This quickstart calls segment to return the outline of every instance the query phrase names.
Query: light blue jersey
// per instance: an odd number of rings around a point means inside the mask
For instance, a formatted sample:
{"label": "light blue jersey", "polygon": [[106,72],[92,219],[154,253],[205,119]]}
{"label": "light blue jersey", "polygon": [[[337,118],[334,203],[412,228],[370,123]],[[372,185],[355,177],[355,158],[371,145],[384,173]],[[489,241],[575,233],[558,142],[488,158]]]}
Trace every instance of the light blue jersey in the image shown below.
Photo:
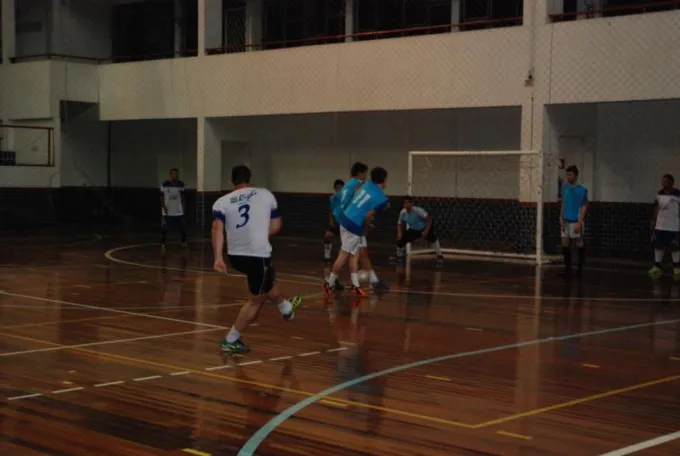
{"label": "light blue jersey", "polygon": [[331,211],[335,219],[338,220],[342,212],[348,205],[351,201],[357,188],[364,182],[359,179],[353,177],[344,185],[342,189],[334,194],[330,199],[330,203]]}
{"label": "light blue jersey", "polygon": [[407,228],[416,231],[422,231],[426,228],[427,224],[427,220],[428,214],[425,210],[414,205],[409,213],[406,209],[402,209],[400,213],[398,223],[405,223],[407,226]]}
{"label": "light blue jersey", "polygon": [[564,183],[562,189],[562,218],[565,222],[574,223],[578,222],[580,214],[582,208],[588,204],[588,191],[586,187],[580,184],[572,185],[568,183]]}
{"label": "light blue jersey", "polygon": [[387,207],[388,199],[384,193],[383,189],[371,181],[365,183],[340,215],[338,219],[342,227],[354,234],[359,236],[363,235],[365,228],[365,223],[368,213],[374,210],[381,211]]}

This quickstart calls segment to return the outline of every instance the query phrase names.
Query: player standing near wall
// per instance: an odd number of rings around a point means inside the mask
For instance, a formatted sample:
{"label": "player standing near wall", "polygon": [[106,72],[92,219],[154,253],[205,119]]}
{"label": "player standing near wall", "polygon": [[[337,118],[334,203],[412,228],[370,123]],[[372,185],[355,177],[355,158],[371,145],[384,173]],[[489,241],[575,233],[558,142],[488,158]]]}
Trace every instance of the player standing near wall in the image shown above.
{"label": "player standing near wall", "polygon": [[419,239],[424,238],[429,242],[436,253],[438,263],[443,262],[443,257],[438,239],[433,228],[434,222],[432,216],[426,212],[423,208],[413,205],[413,198],[410,196],[405,196],[403,202],[403,208],[399,215],[397,226],[397,254],[396,258],[398,262],[404,259],[404,253],[406,245]]}
{"label": "player standing near wall", "polygon": [[334,193],[329,200],[329,224],[325,233],[324,240],[324,258],[328,263],[331,259],[332,247],[332,241],[334,237],[339,237],[339,226],[333,214],[333,205],[334,199],[344,186],[345,182],[338,178],[334,183]]}
{"label": "player standing near wall", "polygon": [[161,193],[162,223],[162,250],[165,251],[166,247],[167,228],[172,227],[179,229],[181,236],[182,247],[187,248],[187,240],[184,217],[185,199],[184,191],[185,185],[183,181],[179,180],[179,170],[175,168],[170,170],[170,180],[164,181],[160,189]]}
{"label": "player standing near wall", "polygon": [[562,189],[562,199],[560,221],[562,246],[565,266],[564,276],[569,278],[572,274],[572,244],[576,244],[578,257],[578,268],[576,273],[576,277],[580,277],[582,273],[582,269],[585,262],[584,229],[584,223],[587,212],[588,204],[588,192],[587,188],[578,182],[579,171],[577,167],[573,165],[566,168],[566,174],[567,182],[564,183]]}
{"label": "player standing near wall", "polygon": [[674,176],[667,174],[662,177],[662,189],[658,192],[655,203],[654,215],[651,222],[651,227],[653,231],[654,253],[654,265],[649,271],[649,275],[654,278],[659,278],[662,274],[662,269],[661,264],[666,251],[670,251],[672,256],[674,278],[680,281],[680,190],[674,187]]}

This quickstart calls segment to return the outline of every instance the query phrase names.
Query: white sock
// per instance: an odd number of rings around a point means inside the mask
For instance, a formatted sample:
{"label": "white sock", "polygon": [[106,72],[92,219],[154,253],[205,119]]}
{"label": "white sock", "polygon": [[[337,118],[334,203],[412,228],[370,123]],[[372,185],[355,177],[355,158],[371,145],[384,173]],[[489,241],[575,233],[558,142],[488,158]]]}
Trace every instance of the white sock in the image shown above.
{"label": "white sock", "polygon": [[664,250],[656,249],[655,248],[654,255],[655,263],[660,263],[663,261],[664,255]]}
{"label": "white sock", "polygon": [[282,315],[287,315],[291,313],[292,311],[292,305],[289,300],[285,299],[281,302],[277,306],[279,310]]}
{"label": "white sock", "polygon": [[370,282],[372,283],[376,283],[380,281],[374,270],[371,270],[369,274],[370,276]]}
{"label": "white sock", "polygon": [[227,342],[232,343],[237,341],[240,337],[240,333],[232,325],[232,327],[227,334],[226,337]]}
{"label": "white sock", "polygon": [[334,286],[336,282],[338,277],[336,273],[331,272],[328,277],[327,281],[330,286]]}
{"label": "white sock", "polygon": [[329,259],[331,258],[332,248],[332,244],[330,243],[325,243],[324,246],[324,251],[325,259]]}
{"label": "white sock", "polygon": [[432,242],[432,246],[435,251],[438,257],[442,255],[440,244],[438,240],[433,243]]}
{"label": "white sock", "polygon": [[680,251],[673,251],[672,254],[672,260],[674,264],[675,265],[676,265],[680,264]]}
{"label": "white sock", "polygon": [[405,255],[405,251],[406,249],[404,246],[403,248],[397,247],[397,257],[401,258],[402,257]]}
{"label": "white sock", "polygon": [[360,285],[358,273],[351,273],[351,282],[354,287],[360,287]]}

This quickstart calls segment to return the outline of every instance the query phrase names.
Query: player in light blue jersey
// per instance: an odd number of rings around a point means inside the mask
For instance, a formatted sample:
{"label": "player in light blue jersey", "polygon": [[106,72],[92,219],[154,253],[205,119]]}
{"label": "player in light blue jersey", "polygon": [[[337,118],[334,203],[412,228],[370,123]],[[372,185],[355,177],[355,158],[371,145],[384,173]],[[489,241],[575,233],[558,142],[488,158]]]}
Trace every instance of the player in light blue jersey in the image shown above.
{"label": "player in light blue jersey", "polygon": [[368,170],[368,166],[359,162],[355,162],[351,169],[351,179],[337,192],[331,197],[331,203],[332,213],[335,219],[337,220],[344,209],[351,201],[355,194],[357,189],[365,182]]}
{"label": "player in light blue jersey", "polygon": [[407,195],[403,201],[403,208],[399,216],[397,226],[397,254],[396,258],[398,262],[404,259],[404,253],[406,245],[422,238],[427,240],[435,251],[438,263],[444,262],[439,241],[436,235],[433,227],[434,223],[433,217],[422,208],[414,205],[412,197]]}
{"label": "player in light blue jersey", "polygon": [[562,191],[562,199],[560,219],[562,246],[565,265],[565,270],[564,274],[566,278],[572,275],[572,243],[577,245],[578,262],[577,277],[581,276],[583,267],[585,260],[585,248],[583,235],[585,218],[588,206],[588,192],[586,187],[578,183],[579,171],[577,167],[572,165],[566,169],[567,182],[563,184]]}
{"label": "player in light blue jersey", "polygon": [[339,226],[333,214],[333,209],[334,199],[340,190],[344,187],[345,183],[342,179],[337,179],[334,183],[334,194],[329,199],[329,224],[324,236],[324,258],[328,263],[331,259],[332,247],[332,242],[334,237],[339,237]]}
{"label": "player in light blue jersey", "polygon": [[384,192],[387,176],[387,170],[376,166],[371,172],[371,179],[363,184],[356,192],[351,201],[337,217],[340,227],[341,249],[323,289],[330,295],[337,281],[338,275],[349,258],[352,287],[352,292],[357,295],[362,296],[366,295],[359,282],[358,273],[359,259],[362,246],[365,242],[364,233],[376,213],[388,207],[388,200]]}

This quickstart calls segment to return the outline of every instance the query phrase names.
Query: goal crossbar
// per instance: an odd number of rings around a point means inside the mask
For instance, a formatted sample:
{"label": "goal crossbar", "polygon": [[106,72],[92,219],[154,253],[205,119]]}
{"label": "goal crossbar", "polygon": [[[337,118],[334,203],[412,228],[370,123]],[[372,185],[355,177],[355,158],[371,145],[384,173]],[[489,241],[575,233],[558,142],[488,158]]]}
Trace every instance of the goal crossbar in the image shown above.
{"label": "goal crossbar", "polygon": [[[503,155],[510,158],[517,164],[517,173],[518,179],[516,184],[518,188],[522,185],[520,165],[522,157],[532,157],[533,169],[539,171],[530,176],[533,180],[529,198],[523,201],[518,198],[516,202],[530,205],[535,204],[535,220],[524,220],[528,225],[522,235],[533,240],[533,248],[518,252],[511,249],[471,249],[464,246],[457,246],[457,239],[452,239],[453,245],[442,246],[442,252],[446,254],[462,255],[490,259],[522,260],[528,262],[540,264],[554,260],[543,253],[543,221],[544,217],[543,198],[543,154],[538,150],[513,150],[501,151],[497,150],[487,151],[482,150],[464,151],[426,151],[418,150],[409,152],[408,159],[408,180],[407,187],[408,195],[413,197],[417,200],[422,197],[426,199],[449,200],[448,204],[455,208],[457,202],[466,198],[459,195],[450,196],[451,192],[444,191],[440,193],[430,191],[429,194],[419,194],[415,190],[417,179],[428,181],[432,176],[420,175],[420,170],[416,169],[415,161],[429,157],[440,161],[450,156],[454,162],[458,159],[463,160],[474,160],[475,155],[481,159],[492,157],[497,160],[502,160]],[[408,243],[406,253],[410,256],[431,254],[435,251],[431,248],[414,248]],[[450,172],[436,168],[434,172],[439,173],[439,178],[444,180],[448,184],[450,180],[456,179],[456,173],[460,171],[455,169]],[[430,211],[440,226],[436,229],[441,229],[441,223],[444,223],[435,211]],[[502,235],[502,230],[507,228],[501,220],[498,227]],[[503,197],[497,197],[489,196],[488,201],[506,199]],[[485,198],[475,197],[481,202]],[[487,207],[483,211],[494,210]],[[493,180],[493,175],[488,178]]]}

